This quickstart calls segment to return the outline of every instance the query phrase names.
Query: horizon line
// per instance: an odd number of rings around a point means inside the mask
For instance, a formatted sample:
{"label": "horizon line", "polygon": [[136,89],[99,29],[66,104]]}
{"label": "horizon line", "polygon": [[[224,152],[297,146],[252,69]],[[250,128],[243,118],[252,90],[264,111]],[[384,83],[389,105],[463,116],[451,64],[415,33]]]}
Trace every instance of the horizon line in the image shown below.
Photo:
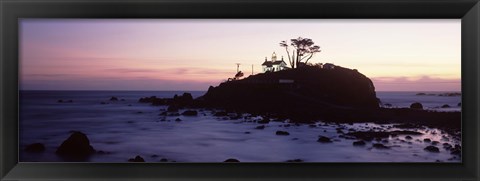
{"label": "horizon line", "polygon": [[[64,89],[19,89],[19,91],[178,91],[176,92],[185,91],[193,91],[197,92],[201,91],[205,92],[209,90],[93,90],[95,89],[89,90],[82,90]],[[420,92],[418,93],[425,92],[463,92],[460,90],[377,90],[374,92]]]}

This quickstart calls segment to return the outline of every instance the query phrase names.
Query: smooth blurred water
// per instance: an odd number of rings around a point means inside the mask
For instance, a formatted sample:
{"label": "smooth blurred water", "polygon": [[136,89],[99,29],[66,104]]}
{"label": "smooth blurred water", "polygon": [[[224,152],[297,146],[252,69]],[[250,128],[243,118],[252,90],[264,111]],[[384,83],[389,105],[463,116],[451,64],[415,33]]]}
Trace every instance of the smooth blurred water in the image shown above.
{"label": "smooth blurred water", "polygon": [[[183,91],[28,91],[20,91],[20,162],[64,162],[62,158],[55,155],[55,150],[74,130],[84,132],[90,140],[92,146],[98,151],[108,152],[108,154],[95,154],[85,161],[96,162],[125,162],[139,154],[148,162],[157,162],[163,158],[180,162],[221,162],[229,158],[235,158],[243,162],[282,162],[294,159],[301,159],[306,162],[433,162],[437,161],[460,162],[460,158],[456,158],[440,146],[440,153],[432,153],[422,150],[430,144],[418,140],[425,138],[451,144],[461,144],[460,139],[436,129],[412,129],[426,134],[419,136],[413,136],[411,143],[406,142],[403,136],[388,139],[387,146],[393,146],[388,150],[372,149],[372,142],[363,147],[354,147],[351,140],[340,138],[335,128],[345,127],[345,131],[350,128],[357,130],[368,130],[376,128],[387,131],[396,130],[383,125],[361,123],[350,125],[317,123],[317,128],[304,125],[285,127],[286,122],[269,122],[264,130],[253,129],[260,124],[251,121],[262,117],[254,117],[250,119],[227,120],[212,116],[212,110],[198,109],[200,115],[195,117],[181,116],[169,116],[163,121],[164,116],[158,116],[167,106],[152,106],[148,104],[138,103],[138,98],[151,96],[172,98],[174,94],[183,94]],[[30,153],[23,151],[26,145],[39,142],[45,144],[47,150],[42,153]],[[316,142],[319,135],[331,137],[334,143],[323,144]],[[279,136],[274,133],[279,130],[288,131],[291,135]],[[112,95],[126,101],[109,101]],[[191,92],[194,97],[202,96],[205,92]],[[57,103],[61,99],[65,101],[72,100],[72,103]],[[183,119],[179,122],[173,121],[177,118]],[[398,95],[389,97],[399,99]]]}
{"label": "smooth blurred water", "polygon": [[[394,107],[410,107],[411,103],[417,102],[421,103],[425,109],[440,111],[461,111],[461,106],[457,105],[462,102],[461,100],[461,96],[438,96],[438,94],[446,93],[448,92],[421,92],[428,94],[436,94],[434,95],[417,95],[418,92],[377,92],[376,95],[381,100],[382,104],[390,104]],[[440,108],[445,104],[449,105],[451,108]]]}

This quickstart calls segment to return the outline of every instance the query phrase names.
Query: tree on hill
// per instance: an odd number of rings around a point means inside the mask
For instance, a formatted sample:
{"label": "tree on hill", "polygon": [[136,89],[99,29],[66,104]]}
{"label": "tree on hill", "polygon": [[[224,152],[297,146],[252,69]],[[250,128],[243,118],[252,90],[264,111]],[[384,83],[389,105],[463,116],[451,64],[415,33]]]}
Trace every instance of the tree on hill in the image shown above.
{"label": "tree on hill", "polygon": [[239,79],[239,78],[244,76],[244,73],[242,71],[238,71],[236,75],[235,74],[235,79]]}
{"label": "tree on hill", "polygon": [[[281,47],[285,47],[291,68],[298,68],[298,67],[303,60],[303,64],[307,64],[309,60],[313,57],[313,55],[319,52],[321,52],[320,47],[320,46],[313,44],[315,43],[311,40],[313,39],[299,37],[298,38],[290,40],[290,44],[289,45],[287,41],[281,41],[280,44]],[[290,54],[290,46],[292,50]]]}

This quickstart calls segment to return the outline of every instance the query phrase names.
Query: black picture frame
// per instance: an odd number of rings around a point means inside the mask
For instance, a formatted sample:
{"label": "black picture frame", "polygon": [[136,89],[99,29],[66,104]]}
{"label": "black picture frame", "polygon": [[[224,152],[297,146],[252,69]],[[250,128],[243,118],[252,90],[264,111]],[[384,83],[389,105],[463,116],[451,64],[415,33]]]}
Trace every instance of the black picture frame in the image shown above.
{"label": "black picture frame", "polygon": [[[230,0],[165,1],[133,0],[121,1],[63,0],[65,1],[47,0],[32,1],[28,0],[1,0],[0,5],[1,32],[0,43],[0,83],[1,87],[0,102],[0,180],[7,180],[466,180],[479,180],[479,155],[480,151],[479,136],[479,111],[480,29],[480,5],[478,0],[303,0],[299,1],[261,0],[246,0],[242,1]],[[462,163],[217,163],[170,163],[166,164],[148,163],[18,163],[18,29],[18,18],[200,18],[239,18],[243,19],[260,18],[316,19],[321,18],[369,19],[373,18],[388,19],[461,19],[462,43],[461,55],[462,59]]]}

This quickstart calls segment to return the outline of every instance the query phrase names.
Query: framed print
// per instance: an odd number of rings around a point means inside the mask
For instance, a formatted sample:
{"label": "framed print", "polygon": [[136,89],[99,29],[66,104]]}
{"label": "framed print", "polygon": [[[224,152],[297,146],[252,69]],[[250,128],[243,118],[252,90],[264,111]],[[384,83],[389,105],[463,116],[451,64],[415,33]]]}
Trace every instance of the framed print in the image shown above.
{"label": "framed print", "polygon": [[2,3],[1,120],[1,178],[5,180],[54,179],[77,180],[95,179],[104,180],[184,179],[251,180],[295,180],[308,178],[314,180],[413,180],[417,179],[478,180],[478,78],[479,8],[478,1],[434,1],[416,2],[406,1],[314,1],[294,2],[266,1],[144,2],[122,1],[95,2],[89,1],[6,1]]}

